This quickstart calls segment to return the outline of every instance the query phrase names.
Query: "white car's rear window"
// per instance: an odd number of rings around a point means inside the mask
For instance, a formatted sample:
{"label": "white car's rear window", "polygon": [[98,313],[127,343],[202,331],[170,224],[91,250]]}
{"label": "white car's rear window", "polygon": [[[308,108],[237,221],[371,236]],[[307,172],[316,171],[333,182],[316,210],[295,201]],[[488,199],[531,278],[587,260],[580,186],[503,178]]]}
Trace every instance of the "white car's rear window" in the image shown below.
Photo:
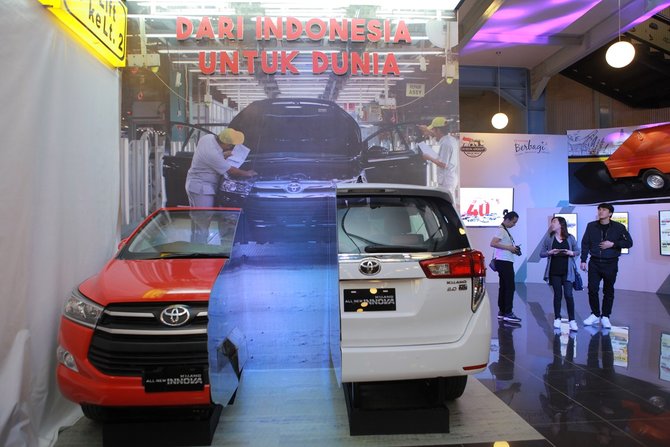
{"label": "white car's rear window", "polygon": [[451,204],[437,197],[377,196],[338,197],[338,239],[339,253],[347,254],[354,253],[438,252],[468,248],[469,243],[461,223]]}

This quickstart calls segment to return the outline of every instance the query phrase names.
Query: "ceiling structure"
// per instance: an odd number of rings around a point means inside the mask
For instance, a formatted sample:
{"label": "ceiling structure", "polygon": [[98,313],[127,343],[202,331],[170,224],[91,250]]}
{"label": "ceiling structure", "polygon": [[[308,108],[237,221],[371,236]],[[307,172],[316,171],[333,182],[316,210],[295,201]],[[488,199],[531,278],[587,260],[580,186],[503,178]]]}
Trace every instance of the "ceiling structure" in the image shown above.
{"label": "ceiling structure", "polygon": [[[649,108],[670,106],[670,2],[665,0],[466,0],[459,10],[459,58],[462,65],[494,65],[498,57],[502,66],[523,67],[530,71],[531,86],[533,99],[538,99],[552,75],[561,73],[631,106]],[[636,58],[627,68],[613,69],[606,64],[604,54],[608,46],[620,37],[633,43],[636,48]]]}
{"label": "ceiling structure", "polygon": [[[160,54],[162,60],[168,60],[174,70],[192,73],[204,86],[205,92],[229,99],[241,107],[252,101],[269,97],[316,97],[345,102],[369,103],[375,101],[381,104],[391,96],[396,83],[427,71],[440,72],[442,77],[458,78],[457,65],[520,67],[529,69],[533,99],[538,99],[552,76],[562,73],[610,96],[637,107],[662,107],[670,105],[670,61],[668,51],[670,44],[670,26],[659,13],[668,12],[670,0],[418,0],[414,8],[407,7],[408,2],[385,0],[331,0],[322,6],[308,1],[263,0],[254,2],[207,0],[127,0],[129,12],[129,53]],[[285,39],[258,39],[253,30],[254,17],[294,17],[306,24],[309,19],[379,18],[391,21],[391,36],[401,19],[405,22],[411,41],[394,42],[315,39],[302,36],[289,42]],[[229,58],[246,50],[274,53],[298,51],[290,63],[300,70],[300,76],[290,73],[267,74],[258,69],[251,71],[242,61],[235,75],[218,73],[204,74],[199,58],[203,51],[221,60],[223,51]],[[313,55],[316,50],[326,58],[334,54],[378,54],[382,61],[393,53],[397,63],[397,74],[386,76],[347,73],[343,75],[334,74],[332,65],[323,73],[314,73]],[[618,38],[620,32],[638,48],[638,55],[630,68],[616,70],[608,68],[601,53],[608,44]],[[213,32],[217,33],[217,18],[246,16],[247,27],[235,38],[194,39],[203,17],[211,17]],[[192,19],[194,28],[189,38],[176,38],[177,16]],[[140,64],[150,65],[147,59],[139,58]],[[231,31],[239,24],[233,21]]]}

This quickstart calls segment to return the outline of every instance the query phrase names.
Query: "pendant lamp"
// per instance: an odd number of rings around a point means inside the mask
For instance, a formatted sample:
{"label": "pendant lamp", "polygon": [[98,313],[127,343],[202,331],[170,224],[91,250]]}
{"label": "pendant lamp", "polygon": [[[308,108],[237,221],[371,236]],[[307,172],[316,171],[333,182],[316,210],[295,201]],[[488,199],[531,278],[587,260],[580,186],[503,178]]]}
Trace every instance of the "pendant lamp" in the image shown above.
{"label": "pendant lamp", "polygon": [[497,129],[504,129],[507,125],[509,121],[508,117],[505,113],[501,112],[501,103],[500,86],[501,82],[500,73],[500,59],[501,51],[496,51],[497,59],[497,73],[498,95],[498,113],[494,114],[491,120],[492,126]]}
{"label": "pendant lamp", "polygon": [[609,47],[606,53],[606,60],[608,64],[614,68],[623,68],[631,63],[635,56],[635,47],[629,42],[621,40],[621,6],[620,4],[621,0],[618,0],[618,41]]}

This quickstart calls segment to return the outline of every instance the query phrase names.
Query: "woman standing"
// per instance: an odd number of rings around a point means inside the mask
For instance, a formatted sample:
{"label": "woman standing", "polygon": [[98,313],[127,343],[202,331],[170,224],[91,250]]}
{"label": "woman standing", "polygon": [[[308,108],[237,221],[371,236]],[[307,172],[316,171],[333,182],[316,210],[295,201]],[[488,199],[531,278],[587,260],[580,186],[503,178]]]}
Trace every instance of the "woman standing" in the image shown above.
{"label": "woman standing", "polygon": [[576,264],[574,258],[580,254],[576,238],[568,233],[566,219],[559,216],[552,219],[547,233],[542,242],[540,256],[548,259],[543,279],[553,288],[554,320],[554,328],[560,329],[561,319],[561,310],[562,298],[565,297],[570,329],[577,332],[578,328],[575,318],[573,292],[573,283],[575,279]]}
{"label": "woman standing", "polygon": [[509,229],[515,226],[519,218],[518,214],[514,211],[504,210],[502,223],[498,232],[491,241],[490,245],[495,248],[494,254],[495,266],[499,276],[499,283],[498,304],[499,310],[498,315],[498,319],[512,323],[520,323],[522,320],[513,313],[513,299],[515,291],[515,275],[513,265],[514,255],[521,255],[520,247],[515,242],[509,231]]}

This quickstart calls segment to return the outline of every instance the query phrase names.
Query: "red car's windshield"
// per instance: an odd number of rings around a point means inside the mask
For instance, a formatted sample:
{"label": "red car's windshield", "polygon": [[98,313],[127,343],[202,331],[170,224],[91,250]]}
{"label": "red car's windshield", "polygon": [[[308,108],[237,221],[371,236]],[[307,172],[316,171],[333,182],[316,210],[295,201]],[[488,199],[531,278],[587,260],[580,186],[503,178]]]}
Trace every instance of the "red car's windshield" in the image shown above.
{"label": "red car's windshield", "polygon": [[229,257],[232,248],[235,232],[239,218],[239,210],[191,209],[183,210],[161,210],[150,217],[128,241],[118,255],[118,259],[152,259],[214,257]]}

